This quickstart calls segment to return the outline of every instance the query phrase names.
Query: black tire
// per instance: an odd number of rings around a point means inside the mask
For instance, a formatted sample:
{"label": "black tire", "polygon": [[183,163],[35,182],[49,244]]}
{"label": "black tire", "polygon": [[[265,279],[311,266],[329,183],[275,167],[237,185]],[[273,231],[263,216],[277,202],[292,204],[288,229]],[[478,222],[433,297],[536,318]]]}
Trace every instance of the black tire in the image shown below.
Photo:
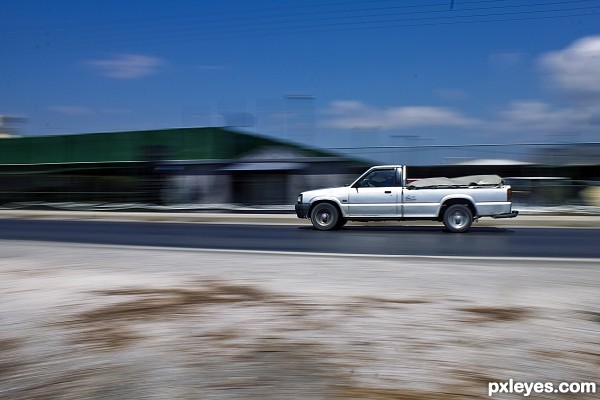
{"label": "black tire", "polygon": [[336,229],[340,229],[344,226],[345,226],[348,221],[346,220],[348,219],[342,218],[340,217],[336,226]]}
{"label": "black tire", "polygon": [[456,233],[461,233],[469,230],[472,224],[473,220],[473,216],[472,212],[468,206],[464,204],[455,204],[450,206],[445,210],[443,218],[443,222],[446,228],[450,231]]}
{"label": "black tire", "polygon": [[320,203],[315,206],[312,210],[310,216],[311,222],[316,229],[321,230],[333,230],[339,228],[340,217],[340,213],[337,208],[337,207],[332,204],[328,203]]}

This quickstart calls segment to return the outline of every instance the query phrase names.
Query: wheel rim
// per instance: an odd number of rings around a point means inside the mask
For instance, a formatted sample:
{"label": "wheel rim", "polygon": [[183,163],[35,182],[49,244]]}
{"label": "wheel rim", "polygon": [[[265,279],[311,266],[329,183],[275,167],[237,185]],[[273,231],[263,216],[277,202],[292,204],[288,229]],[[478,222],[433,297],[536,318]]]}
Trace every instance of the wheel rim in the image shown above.
{"label": "wheel rim", "polygon": [[318,210],[320,211],[316,213],[316,221],[319,225],[324,226],[328,225],[332,219],[332,215],[330,211],[328,210]]}
{"label": "wheel rim", "polygon": [[468,223],[468,217],[467,213],[461,210],[456,210],[450,215],[449,220],[450,224],[456,229],[461,229],[465,227]]}

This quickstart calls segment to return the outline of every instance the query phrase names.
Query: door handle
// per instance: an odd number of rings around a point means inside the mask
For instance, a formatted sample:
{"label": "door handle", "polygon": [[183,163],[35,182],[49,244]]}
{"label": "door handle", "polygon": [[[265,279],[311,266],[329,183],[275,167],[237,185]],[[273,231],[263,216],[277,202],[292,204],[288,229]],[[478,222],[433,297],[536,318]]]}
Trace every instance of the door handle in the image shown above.
{"label": "door handle", "polygon": [[386,191],[383,193],[390,194],[391,194],[391,191]]}

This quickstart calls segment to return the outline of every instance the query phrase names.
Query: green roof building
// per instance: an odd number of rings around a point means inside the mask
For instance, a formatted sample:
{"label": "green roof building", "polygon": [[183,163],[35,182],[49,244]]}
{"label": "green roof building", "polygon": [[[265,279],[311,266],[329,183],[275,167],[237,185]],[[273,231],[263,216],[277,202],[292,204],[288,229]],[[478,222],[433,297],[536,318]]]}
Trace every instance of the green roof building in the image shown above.
{"label": "green roof building", "polygon": [[329,152],[304,147],[282,141],[223,128],[180,128],[174,129],[28,137],[0,138],[0,204],[25,202],[34,205],[43,203],[72,202],[200,203],[284,204],[293,203],[297,193],[308,188],[336,183],[330,177],[354,173],[365,168],[364,164]]}
{"label": "green roof building", "polygon": [[5,138],[0,140],[0,165],[33,164],[103,163],[110,162],[143,162],[159,158],[166,161],[222,161],[235,159],[244,154],[259,148],[277,146],[301,151],[308,156],[317,157],[331,157],[332,154],[317,150],[304,148],[281,141],[221,128],[179,128],[174,129],[83,134]]}

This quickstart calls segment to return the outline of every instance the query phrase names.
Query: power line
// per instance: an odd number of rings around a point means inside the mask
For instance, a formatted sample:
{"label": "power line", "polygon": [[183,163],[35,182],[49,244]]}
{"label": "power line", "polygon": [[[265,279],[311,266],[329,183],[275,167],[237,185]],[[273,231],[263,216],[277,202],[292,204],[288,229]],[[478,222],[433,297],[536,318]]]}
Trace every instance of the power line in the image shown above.
{"label": "power line", "polygon": [[[255,16],[251,21],[245,17],[235,17],[231,14],[224,14],[227,18],[217,19],[208,24],[200,24],[201,20],[191,18],[186,23],[180,19],[167,19],[162,23],[149,26],[137,25],[118,28],[122,22],[113,23],[111,30],[109,24],[88,27],[79,32],[70,30],[51,32],[42,44],[36,37],[32,38],[36,43],[32,49],[47,48],[51,50],[81,45],[108,45],[117,41],[140,43],[170,42],[176,40],[194,40],[256,36],[311,33],[432,26],[513,21],[591,16],[595,16],[600,10],[600,5],[597,0],[575,0],[520,4],[496,4],[506,0],[488,0],[486,1],[472,1],[461,3],[462,9],[458,10],[456,2],[453,9],[448,9],[448,2],[426,4],[340,10],[326,10],[319,12],[308,12],[271,15],[264,14]],[[32,47],[31,37],[5,41],[0,46],[0,51],[15,50]],[[579,7],[559,7],[593,2],[595,5],[583,5]],[[362,0],[353,2],[336,4],[368,4]],[[427,9],[431,7],[439,7],[445,4],[445,9]],[[475,3],[476,7],[464,7]]]}
{"label": "power line", "polygon": [[[162,32],[166,29],[171,28],[175,30],[189,27],[202,30],[219,28],[224,29],[251,27],[256,27],[260,28],[269,25],[287,24],[299,21],[333,21],[337,20],[378,17],[386,17],[412,15],[439,14],[446,13],[448,18],[469,17],[458,13],[484,10],[541,7],[579,3],[597,2],[597,0],[565,0],[561,1],[527,4],[523,3],[486,7],[465,8],[451,12],[447,7],[447,3],[434,3],[426,5],[411,6],[405,5],[399,6],[352,9],[339,9],[307,12],[291,14],[257,15],[250,18],[248,14],[241,18],[226,14],[226,18],[217,19],[209,18],[205,15],[200,18],[196,16],[191,16],[171,18],[166,17],[138,20],[141,25],[134,25],[134,31],[147,32],[157,31]],[[94,33],[101,33],[119,26],[129,27],[137,20],[133,19],[95,25],[76,25],[69,28],[63,26],[40,29],[37,33],[65,33],[70,36],[75,28]],[[506,1],[507,0],[488,0],[484,1],[470,1],[462,4],[489,4]],[[517,13],[538,12],[561,11],[566,9],[543,10],[525,10],[517,11]],[[382,13],[383,9],[388,11],[399,9],[404,10],[411,9],[411,11],[393,12]],[[376,14],[367,14],[366,11],[376,11]],[[443,7],[434,10],[428,9],[432,7]],[[143,23],[152,23],[144,27]],[[35,32],[33,29],[26,32]],[[315,25],[312,23],[306,26]]]}
{"label": "power line", "polygon": [[[374,0],[368,1],[361,0],[330,3],[320,3],[309,5],[269,7],[265,8],[215,12],[208,13],[199,11],[182,14],[163,15],[152,17],[137,17],[108,21],[97,21],[91,25],[86,23],[75,23],[51,25],[43,27],[33,26],[16,26],[11,30],[19,33],[45,33],[49,30],[70,32],[74,29],[82,29],[96,28],[104,30],[108,27],[121,25],[129,26],[133,23],[147,23],[154,27],[158,24],[173,24],[177,26],[184,21],[201,22],[205,24],[217,17],[225,16],[216,22],[220,23],[231,20],[247,20],[251,18],[274,18],[284,16],[304,16],[328,14],[344,12],[352,12],[369,10],[398,9],[412,9],[436,7],[446,7],[448,2],[441,2],[425,4],[392,6],[371,8],[349,9],[338,8],[330,10],[317,10],[326,7],[359,4],[363,5],[367,4],[395,2],[399,0]],[[473,0],[460,3],[464,4],[505,2],[511,0]],[[279,10],[286,11],[285,13],[260,15],[266,11],[277,11]],[[310,9],[310,11],[298,13],[289,13],[288,10],[300,10],[303,9]],[[592,0],[572,0],[565,3],[574,1],[579,2]],[[5,32],[12,31],[5,28]]]}

